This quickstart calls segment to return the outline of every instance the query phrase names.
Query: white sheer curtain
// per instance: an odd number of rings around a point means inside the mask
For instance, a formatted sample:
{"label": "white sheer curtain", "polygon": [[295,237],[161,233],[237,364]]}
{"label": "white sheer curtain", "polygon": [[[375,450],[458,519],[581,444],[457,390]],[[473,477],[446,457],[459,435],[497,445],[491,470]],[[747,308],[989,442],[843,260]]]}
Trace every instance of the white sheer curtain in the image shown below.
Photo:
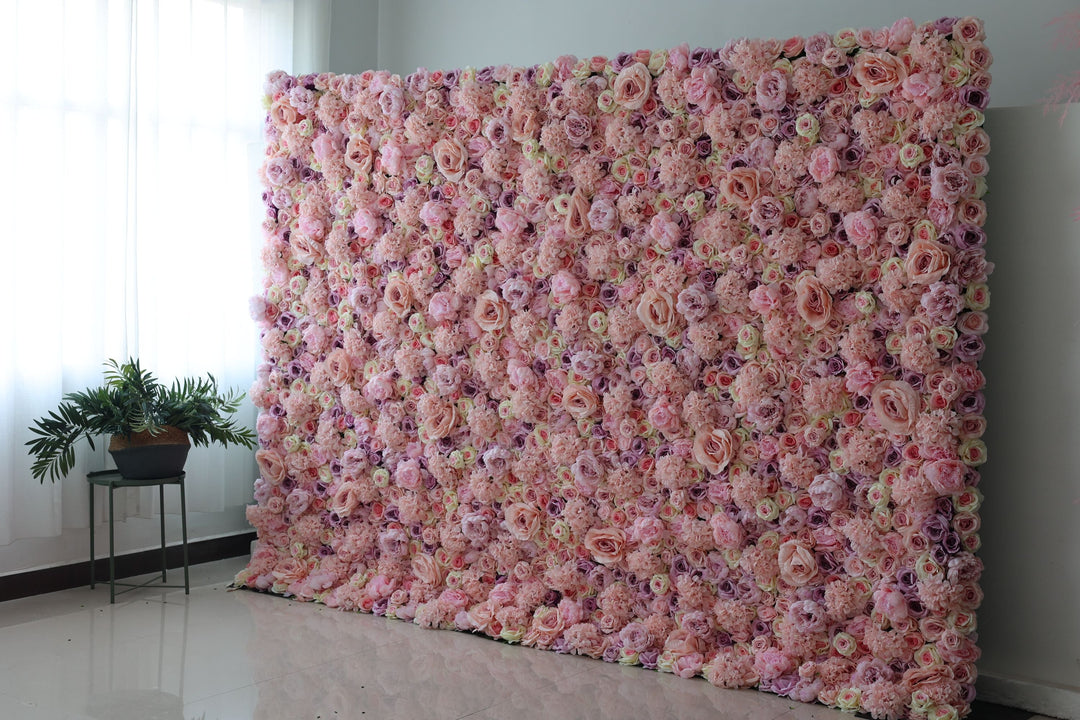
{"label": "white sheer curtain", "polygon": [[[0,196],[6,209],[2,260],[7,269],[0,287],[5,316],[6,352],[0,353],[0,546],[20,538],[59,535],[65,527],[85,527],[87,494],[83,473],[106,466],[105,452],[84,452],[67,480],[41,485],[31,478],[25,445],[30,421],[53,409],[64,393],[99,383],[104,359],[137,356],[162,379],[210,372],[226,386],[248,389],[258,360],[256,334],[246,307],[258,284],[260,190],[255,172],[261,157],[261,86],[268,70],[292,67],[294,13],[304,13],[302,0],[239,0],[0,0],[0,136],[4,141]],[[188,511],[214,511],[246,501],[256,472],[251,450],[192,449],[188,465]],[[148,496],[132,493],[125,503],[128,512],[153,512]],[[253,424],[254,414],[249,405],[243,420]]]}

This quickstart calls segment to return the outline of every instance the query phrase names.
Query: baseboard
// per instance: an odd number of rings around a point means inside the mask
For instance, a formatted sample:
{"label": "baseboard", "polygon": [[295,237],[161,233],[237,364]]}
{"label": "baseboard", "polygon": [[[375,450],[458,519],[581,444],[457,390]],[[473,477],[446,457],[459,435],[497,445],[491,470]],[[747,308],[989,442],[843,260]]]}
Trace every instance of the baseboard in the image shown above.
{"label": "baseboard", "polygon": [[976,682],[977,695],[979,699],[1007,706],[1014,707],[1052,717],[1067,720],[1080,720],[1080,692],[1075,688],[1021,678],[997,675],[992,673],[980,673]]}
{"label": "baseboard", "polygon": [[[90,560],[77,563],[0,576],[0,602],[50,592],[88,585],[90,581]],[[237,534],[189,542],[188,547],[189,566],[222,559],[249,555],[256,533],[252,531]],[[116,556],[115,560],[117,578],[130,577],[160,570],[161,554],[159,548]],[[166,547],[166,564],[169,569],[183,566],[182,545],[177,544]],[[108,557],[96,559],[94,568],[96,581],[107,583],[109,574]]]}

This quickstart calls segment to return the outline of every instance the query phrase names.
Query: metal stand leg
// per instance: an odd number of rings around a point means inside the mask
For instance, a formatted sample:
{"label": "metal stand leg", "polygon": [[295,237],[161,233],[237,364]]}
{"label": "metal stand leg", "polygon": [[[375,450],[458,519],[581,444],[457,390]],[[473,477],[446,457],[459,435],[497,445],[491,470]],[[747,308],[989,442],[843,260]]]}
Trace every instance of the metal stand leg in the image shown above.
{"label": "metal stand leg", "polygon": [[114,529],[114,493],[113,488],[110,484],[109,489],[109,547],[110,593],[110,603],[115,604],[115,552]]}
{"label": "metal stand leg", "polygon": [[188,540],[186,518],[186,505],[185,482],[185,477],[181,476],[179,483],[180,487],[182,530],[182,545],[184,572],[184,579],[185,595],[190,594],[189,582],[188,553]]}
{"label": "metal stand leg", "polygon": [[167,557],[166,548],[165,525],[164,492],[164,484],[159,485],[160,515],[161,554],[162,580],[163,583],[167,582]]}
{"label": "metal stand leg", "polygon": [[89,522],[90,544],[90,586],[92,590],[95,586],[95,511],[95,487],[92,482],[88,482],[90,495],[89,500]]}

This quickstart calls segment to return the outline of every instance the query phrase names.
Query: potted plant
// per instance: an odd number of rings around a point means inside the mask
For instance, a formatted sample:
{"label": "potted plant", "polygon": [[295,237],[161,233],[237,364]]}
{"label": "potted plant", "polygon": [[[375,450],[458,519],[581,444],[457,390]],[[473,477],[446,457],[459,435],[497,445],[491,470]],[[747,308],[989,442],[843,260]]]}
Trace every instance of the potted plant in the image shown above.
{"label": "potted plant", "polygon": [[65,395],[57,410],[38,420],[29,428],[37,437],[27,442],[33,457],[32,476],[43,482],[46,475],[52,480],[66,475],[74,465],[76,443],[84,437],[93,449],[95,436],[111,435],[109,450],[122,476],[133,479],[175,476],[182,471],[190,445],[205,446],[215,442],[225,446],[232,444],[253,448],[256,443],[251,429],[238,426],[231,415],[236,412],[245,393],[235,390],[222,395],[214,377],[177,379],[167,388],[149,371],[141,368],[137,359],[122,364],[110,359],[106,364],[104,386]]}

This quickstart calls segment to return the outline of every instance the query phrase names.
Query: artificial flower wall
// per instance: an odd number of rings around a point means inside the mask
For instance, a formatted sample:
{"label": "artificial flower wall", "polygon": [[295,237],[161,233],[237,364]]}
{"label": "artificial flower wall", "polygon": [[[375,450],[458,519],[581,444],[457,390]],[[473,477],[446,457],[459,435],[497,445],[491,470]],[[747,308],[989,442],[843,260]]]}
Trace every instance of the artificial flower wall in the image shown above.
{"label": "artificial flower wall", "polygon": [[950,718],[969,712],[977,657],[974,611],[979,603],[978,467],[985,459],[981,358],[988,300],[984,230],[988,137],[982,129],[991,60],[978,19],[951,19],[777,41],[739,40],[718,50],[678,48],[540,65],[394,74],[270,76],[267,86],[265,294],[253,304],[267,358],[251,394],[259,408],[260,475],[248,516],[260,539],[242,584],[306,600],[674,673],[887,717]]}

